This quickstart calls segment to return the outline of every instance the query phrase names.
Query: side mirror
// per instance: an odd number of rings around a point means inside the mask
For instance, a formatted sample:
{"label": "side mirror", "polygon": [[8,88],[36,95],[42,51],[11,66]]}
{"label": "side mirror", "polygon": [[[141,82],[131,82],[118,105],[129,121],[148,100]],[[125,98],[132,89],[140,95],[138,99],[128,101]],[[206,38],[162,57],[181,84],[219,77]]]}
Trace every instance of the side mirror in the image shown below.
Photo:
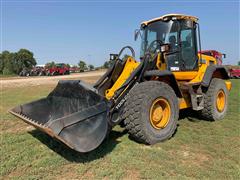
{"label": "side mirror", "polygon": [[134,40],[136,41],[137,40],[139,35],[141,36],[141,30],[140,29],[136,29],[134,32]]}
{"label": "side mirror", "polygon": [[118,58],[118,54],[110,54],[110,60],[113,61],[117,59]]}

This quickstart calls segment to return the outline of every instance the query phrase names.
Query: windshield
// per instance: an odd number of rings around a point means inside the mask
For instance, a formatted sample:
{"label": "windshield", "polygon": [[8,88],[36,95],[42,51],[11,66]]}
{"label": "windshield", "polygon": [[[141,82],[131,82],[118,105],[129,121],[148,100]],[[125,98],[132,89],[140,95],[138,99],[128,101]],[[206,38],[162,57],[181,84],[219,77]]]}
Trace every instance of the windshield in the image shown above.
{"label": "windshield", "polygon": [[160,21],[154,22],[145,27],[142,28],[143,34],[142,42],[141,44],[140,57],[143,57],[146,51],[151,43],[152,42],[156,40],[160,40],[164,43],[168,43],[171,44],[172,47],[177,46],[178,38],[178,25],[176,21],[171,20],[169,21]]}

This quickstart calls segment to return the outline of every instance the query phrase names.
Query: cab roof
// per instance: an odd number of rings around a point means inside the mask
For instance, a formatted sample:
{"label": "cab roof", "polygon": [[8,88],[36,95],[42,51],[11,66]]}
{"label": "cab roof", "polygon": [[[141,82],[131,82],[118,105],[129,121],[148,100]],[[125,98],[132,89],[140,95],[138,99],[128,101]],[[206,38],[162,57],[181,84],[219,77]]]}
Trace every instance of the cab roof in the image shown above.
{"label": "cab roof", "polygon": [[141,25],[145,25],[146,26],[151,23],[157,21],[158,21],[164,20],[169,18],[184,19],[189,19],[195,22],[199,21],[198,20],[198,18],[194,16],[187,15],[181,14],[167,14],[162,16],[146,21],[142,22]]}

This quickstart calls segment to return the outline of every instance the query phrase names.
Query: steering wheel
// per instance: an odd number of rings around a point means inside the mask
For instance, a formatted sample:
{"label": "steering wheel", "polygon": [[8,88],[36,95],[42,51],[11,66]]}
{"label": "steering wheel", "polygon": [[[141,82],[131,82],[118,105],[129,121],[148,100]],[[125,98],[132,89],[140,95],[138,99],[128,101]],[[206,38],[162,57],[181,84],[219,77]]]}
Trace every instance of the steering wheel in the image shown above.
{"label": "steering wheel", "polygon": [[159,47],[164,44],[161,40],[155,40],[151,42],[146,52],[150,53],[154,53],[155,54],[158,48]]}
{"label": "steering wheel", "polygon": [[135,57],[135,53],[134,49],[130,46],[127,46],[123,47],[120,51],[118,55],[118,59],[120,59],[120,57],[122,54],[124,50],[129,49],[130,50],[132,55],[131,55],[134,59]]}

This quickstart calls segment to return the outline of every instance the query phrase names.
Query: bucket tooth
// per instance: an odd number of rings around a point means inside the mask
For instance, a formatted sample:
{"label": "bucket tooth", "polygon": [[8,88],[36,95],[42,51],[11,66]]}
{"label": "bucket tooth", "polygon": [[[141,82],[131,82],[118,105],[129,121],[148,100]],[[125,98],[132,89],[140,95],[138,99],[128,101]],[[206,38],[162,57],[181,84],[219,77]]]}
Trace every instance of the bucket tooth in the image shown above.
{"label": "bucket tooth", "polygon": [[25,119],[29,121],[31,121],[31,119],[27,116],[25,116]]}

